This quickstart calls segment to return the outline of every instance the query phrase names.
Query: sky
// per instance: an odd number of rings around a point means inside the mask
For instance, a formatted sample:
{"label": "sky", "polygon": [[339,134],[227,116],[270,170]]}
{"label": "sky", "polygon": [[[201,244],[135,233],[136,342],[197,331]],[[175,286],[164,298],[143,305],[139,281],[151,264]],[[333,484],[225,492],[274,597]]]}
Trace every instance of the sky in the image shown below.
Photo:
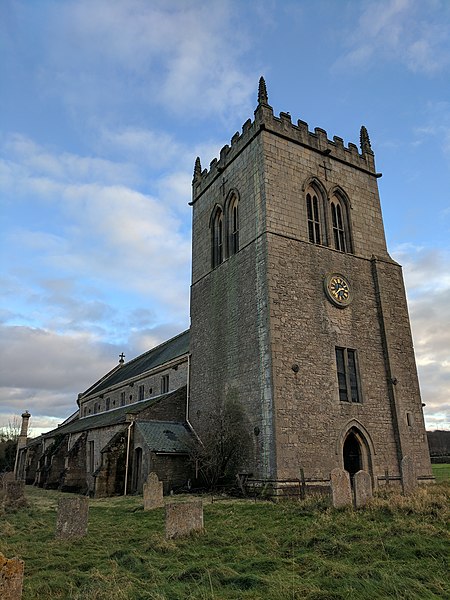
{"label": "sky", "polygon": [[128,360],[189,327],[189,303],[191,232],[191,180],[197,155],[205,168],[256,109],[259,76],[264,75],[274,114],[284,111],[307,122],[312,132],[316,126],[359,146],[360,125],[367,126],[378,169],[384,176],[378,180],[389,252],[403,266],[427,429],[450,429],[450,0],[54,0],[1,0],[0,5],[0,337],[0,428],[28,409],[33,436],[53,428],[76,410],[76,396],[117,364],[122,351]]}

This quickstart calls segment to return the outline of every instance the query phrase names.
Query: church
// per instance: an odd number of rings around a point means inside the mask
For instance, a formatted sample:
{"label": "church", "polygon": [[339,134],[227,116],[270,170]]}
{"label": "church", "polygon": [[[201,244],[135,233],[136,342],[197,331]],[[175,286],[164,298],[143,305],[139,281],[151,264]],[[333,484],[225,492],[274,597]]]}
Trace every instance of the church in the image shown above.
{"label": "church", "polygon": [[274,115],[262,77],[253,120],[249,119],[205,170],[196,159],[192,188],[192,248],[191,329],[126,363],[122,355],[118,365],[78,396],[78,409],[60,427],[26,444],[26,431],[18,453],[17,476],[32,484],[99,496],[140,492],[147,475],[153,470],[163,482],[165,494],[185,488],[195,476],[189,459],[190,439],[203,440],[214,419],[230,401],[241,408],[243,429],[251,444],[238,469],[251,480],[291,481],[299,478],[300,470],[309,488],[328,488],[332,469],[345,468],[352,476],[362,468],[370,474],[374,487],[401,483],[401,459],[412,458],[419,482],[433,481],[401,267],[388,255],[379,197],[374,155],[366,127],[360,127],[360,148],[335,136],[331,141],[320,127],[310,131],[305,121],[293,123],[289,113]]}

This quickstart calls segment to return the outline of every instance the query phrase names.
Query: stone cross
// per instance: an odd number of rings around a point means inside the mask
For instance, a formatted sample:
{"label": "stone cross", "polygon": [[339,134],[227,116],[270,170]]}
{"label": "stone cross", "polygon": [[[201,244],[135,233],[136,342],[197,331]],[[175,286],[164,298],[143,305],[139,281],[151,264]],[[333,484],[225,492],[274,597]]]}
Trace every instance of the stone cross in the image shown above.
{"label": "stone cross", "polygon": [[417,479],[414,461],[410,456],[404,456],[401,462],[401,470],[403,493],[406,495],[414,493],[417,487]]}
{"label": "stone cross", "polygon": [[144,511],[150,510],[164,506],[163,495],[163,482],[159,481],[157,474],[152,472],[148,475],[147,482],[146,481],[143,486]]}
{"label": "stone cross", "polygon": [[200,501],[172,503],[166,505],[165,522],[166,538],[169,539],[186,536],[194,532],[199,532],[203,531],[203,504],[201,500]]}
{"label": "stone cross", "polygon": [[16,557],[8,560],[1,552],[0,554],[0,596],[1,600],[21,600],[22,596],[24,569],[24,562]]}
{"label": "stone cross", "polygon": [[325,160],[324,160],[322,165],[318,165],[323,169],[324,169],[324,174],[325,180],[328,180],[327,173],[327,171],[330,171],[331,173],[331,168],[326,164]]}
{"label": "stone cross", "polygon": [[347,506],[352,506],[352,493],[351,489],[350,476],[348,472],[340,468],[336,468],[331,471],[331,485],[333,506],[336,508],[341,508]]}
{"label": "stone cross", "polygon": [[358,508],[366,505],[373,496],[372,487],[372,480],[370,474],[365,471],[361,470],[354,475],[353,483],[354,485],[355,503],[355,507]]}
{"label": "stone cross", "polygon": [[64,497],[59,499],[55,537],[61,539],[66,539],[79,538],[85,536],[87,532],[89,507],[89,501],[87,497],[79,496],[80,497],[70,498]]}

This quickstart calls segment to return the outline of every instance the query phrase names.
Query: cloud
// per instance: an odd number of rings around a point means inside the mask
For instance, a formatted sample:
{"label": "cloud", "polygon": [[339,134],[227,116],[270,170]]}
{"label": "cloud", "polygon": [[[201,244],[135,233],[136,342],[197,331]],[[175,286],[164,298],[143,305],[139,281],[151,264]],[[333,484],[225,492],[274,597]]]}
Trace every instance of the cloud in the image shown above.
{"label": "cloud", "polygon": [[448,298],[450,291],[450,251],[443,249],[438,250],[414,246],[410,244],[397,247],[393,252],[393,256],[403,265],[405,282],[408,291],[410,318],[423,401],[426,405],[425,409],[425,418],[429,428],[450,428],[450,305]]}
{"label": "cloud", "polygon": [[[255,88],[254,76],[243,68],[243,58],[251,46],[245,23],[239,17],[238,4],[214,0],[206,4],[201,0],[181,4],[176,0],[153,1],[141,0],[70,0],[60,5],[47,5],[47,21],[36,28],[39,49],[43,57],[38,73],[40,87],[47,95],[59,97],[76,114],[89,109],[105,116],[105,108],[130,104],[129,87],[134,88],[133,99],[135,104],[156,106],[165,111],[187,116],[221,115],[225,118],[229,114],[249,109],[249,99]],[[28,19],[39,18],[32,10],[21,7]]]}
{"label": "cloud", "polygon": [[447,25],[450,14],[448,3],[432,0],[372,0],[363,4],[357,26],[351,33],[346,32],[346,43],[349,48],[347,52],[336,61],[334,67],[340,69],[371,67],[385,61],[403,63],[409,71],[433,75],[447,69],[450,64],[450,58],[448,50],[450,35]]}

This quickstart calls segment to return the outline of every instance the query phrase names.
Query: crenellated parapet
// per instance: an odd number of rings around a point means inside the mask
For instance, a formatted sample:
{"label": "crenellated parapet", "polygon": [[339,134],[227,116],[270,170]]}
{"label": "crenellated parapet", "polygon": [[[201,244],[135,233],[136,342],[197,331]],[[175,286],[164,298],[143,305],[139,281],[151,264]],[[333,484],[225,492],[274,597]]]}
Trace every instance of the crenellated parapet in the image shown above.
{"label": "crenellated parapet", "polygon": [[193,182],[193,203],[225,169],[261,132],[266,131],[323,155],[330,159],[345,163],[379,177],[375,170],[374,154],[372,150],[367,129],[362,125],[360,133],[360,151],[354,143],[349,143],[346,147],[342,138],[335,136],[330,141],[326,131],[318,127],[310,131],[307,123],[299,119],[296,123],[292,122],[291,114],[284,112],[280,112],[279,116],[275,116],[269,103],[265,81],[262,76],[259,83],[258,98],[258,105],[254,114],[254,120],[249,119],[243,124],[241,132],[237,132],[232,136],[230,145],[226,145],[221,149],[219,157],[212,160],[208,168],[202,170],[199,157],[195,163]]}

